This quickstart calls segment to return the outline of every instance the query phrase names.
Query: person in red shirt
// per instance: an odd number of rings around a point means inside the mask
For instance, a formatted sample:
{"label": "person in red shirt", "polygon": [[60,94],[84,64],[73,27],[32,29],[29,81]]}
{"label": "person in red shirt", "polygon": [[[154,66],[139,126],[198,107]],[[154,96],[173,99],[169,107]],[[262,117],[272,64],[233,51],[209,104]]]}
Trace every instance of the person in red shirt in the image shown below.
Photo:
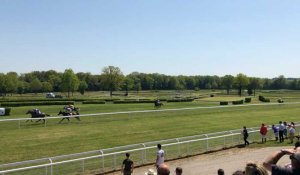
{"label": "person in red shirt", "polygon": [[266,142],[266,136],[268,131],[267,126],[263,123],[261,126],[260,131],[262,139],[262,143]]}

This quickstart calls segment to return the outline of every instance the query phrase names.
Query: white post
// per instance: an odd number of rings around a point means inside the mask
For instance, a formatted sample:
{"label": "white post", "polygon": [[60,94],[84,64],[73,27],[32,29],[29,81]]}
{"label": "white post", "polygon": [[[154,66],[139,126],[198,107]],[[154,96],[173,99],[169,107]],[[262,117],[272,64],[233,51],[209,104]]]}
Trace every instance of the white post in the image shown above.
{"label": "white post", "polygon": [[145,164],[147,162],[146,155],[146,145],[144,144],[142,144],[144,149],[143,148],[142,155],[142,164]]}
{"label": "white post", "polygon": [[206,134],[205,133],[206,139],[206,153],[208,151],[209,147],[208,139],[208,135]]}
{"label": "white post", "polygon": [[84,167],[85,163],[84,162],[84,158],[82,161],[82,174],[84,175],[85,168]]}
{"label": "white post", "polygon": [[180,152],[180,146],[179,142],[180,142],[178,138],[176,138],[176,140],[178,144],[178,158],[180,155],[181,150]]}
{"label": "white post", "polygon": [[102,156],[102,172],[104,172],[104,167],[105,169],[104,164],[104,160],[103,151],[101,149],[100,152]]}
{"label": "white post", "polygon": [[50,175],[53,175],[53,165],[52,164],[53,162],[51,158],[48,158],[50,163]]}

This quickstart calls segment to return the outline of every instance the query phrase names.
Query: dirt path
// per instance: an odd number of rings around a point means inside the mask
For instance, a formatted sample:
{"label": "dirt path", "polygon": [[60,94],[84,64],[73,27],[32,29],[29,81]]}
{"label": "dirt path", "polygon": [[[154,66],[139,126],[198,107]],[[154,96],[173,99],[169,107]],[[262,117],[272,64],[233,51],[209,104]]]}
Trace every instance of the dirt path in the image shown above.
{"label": "dirt path", "polygon": [[[280,147],[268,147],[266,148],[234,148],[227,150],[217,152],[208,154],[201,155],[184,159],[166,162],[170,167],[171,171],[171,175],[175,175],[174,171],[177,166],[182,167],[184,175],[216,175],[219,168],[224,168],[225,174],[229,175],[233,172],[239,169],[242,170],[248,161],[256,161],[260,163],[268,156],[274,152],[281,149]],[[154,165],[152,166],[146,166],[135,169],[133,175],[145,175],[145,172],[150,168],[155,169]],[[277,163],[283,165],[290,162],[287,156],[285,156]],[[110,175],[121,175],[120,171],[115,173],[111,173]]]}

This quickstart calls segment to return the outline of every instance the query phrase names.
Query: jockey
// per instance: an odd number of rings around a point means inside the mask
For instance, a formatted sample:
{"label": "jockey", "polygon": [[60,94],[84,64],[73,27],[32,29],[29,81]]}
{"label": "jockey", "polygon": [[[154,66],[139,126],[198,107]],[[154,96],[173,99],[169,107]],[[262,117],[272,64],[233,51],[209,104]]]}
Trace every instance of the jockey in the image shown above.
{"label": "jockey", "polygon": [[38,115],[42,114],[40,110],[37,108],[36,108],[33,110],[36,115]]}

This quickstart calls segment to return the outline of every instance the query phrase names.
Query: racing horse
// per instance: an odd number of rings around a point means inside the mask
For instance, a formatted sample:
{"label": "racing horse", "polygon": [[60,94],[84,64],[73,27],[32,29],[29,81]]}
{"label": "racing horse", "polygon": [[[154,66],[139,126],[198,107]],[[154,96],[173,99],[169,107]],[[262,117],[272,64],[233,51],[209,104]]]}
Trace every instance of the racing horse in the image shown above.
{"label": "racing horse", "polygon": [[154,103],[154,107],[159,108],[164,105],[164,104],[159,101],[160,100],[155,100]]}
{"label": "racing horse", "polygon": [[[43,120],[43,123],[45,123],[45,119],[41,119],[44,118],[47,116],[51,116],[49,114],[41,113],[35,113],[37,112],[33,109],[34,110],[29,110],[25,113],[27,114],[31,114],[31,118],[41,118],[35,122],[39,122],[39,121]],[[29,120],[26,120],[27,123]],[[32,123],[32,120],[31,121]]]}
{"label": "racing horse", "polygon": [[[58,115],[69,116],[76,115],[80,115],[79,110],[81,110],[77,107],[76,107],[70,112],[60,110],[60,113],[59,111]],[[69,121],[71,120],[69,119],[70,117],[64,117],[58,122],[60,123],[65,119],[67,119]],[[81,121],[79,116],[74,117],[79,121]]]}

